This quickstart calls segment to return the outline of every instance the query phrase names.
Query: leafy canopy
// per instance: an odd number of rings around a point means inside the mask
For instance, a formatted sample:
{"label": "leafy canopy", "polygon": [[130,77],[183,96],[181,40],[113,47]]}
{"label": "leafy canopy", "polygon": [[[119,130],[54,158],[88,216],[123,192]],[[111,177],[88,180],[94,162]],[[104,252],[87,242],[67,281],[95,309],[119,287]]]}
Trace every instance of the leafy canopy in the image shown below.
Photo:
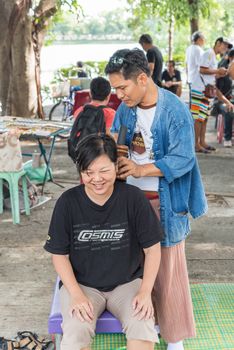
{"label": "leafy canopy", "polygon": [[133,14],[139,21],[144,20],[155,15],[160,17],[167,22],[171,19],[172,15],[178,25],[182,25],[187,23],[188,19],[193,18],[196,13],[201,13],[202,17],[209,17],[211,9],[218,5],[215,0],[127,0]]}

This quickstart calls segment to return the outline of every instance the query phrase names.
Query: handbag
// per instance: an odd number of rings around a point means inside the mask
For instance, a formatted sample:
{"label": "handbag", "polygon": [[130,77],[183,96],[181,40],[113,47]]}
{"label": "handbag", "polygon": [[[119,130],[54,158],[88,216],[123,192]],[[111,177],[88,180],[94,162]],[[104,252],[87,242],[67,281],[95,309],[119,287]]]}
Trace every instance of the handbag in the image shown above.
{"label": "handbag", "polygon": [[206,85],[204,80],[202,76],[200,75],[202,81],[205,87],[204,93],[205,97],[210,98],[215,98],[216,96],[216,86],[211,84],[208,84]]}
{"label": "handbag", "polygon": [[17,132],[13,131],[9,132],[6,132],[2,134],[0,134],[0,172],[16,172],[21,170],[23,165],[22,158],[21,148],[19,138]]}
{"label": "handbag", "polygon": [[205,85],[204,95],[209,98],[213,98],[216,97],[216,86],[210,84],[206,84],[208,85]]}

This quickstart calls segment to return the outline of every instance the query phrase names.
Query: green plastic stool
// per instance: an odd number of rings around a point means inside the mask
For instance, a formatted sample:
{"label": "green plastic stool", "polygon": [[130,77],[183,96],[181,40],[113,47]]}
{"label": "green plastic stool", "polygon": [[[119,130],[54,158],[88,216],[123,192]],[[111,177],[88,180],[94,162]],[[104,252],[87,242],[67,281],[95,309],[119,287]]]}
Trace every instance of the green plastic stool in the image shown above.
{"label": "green plastic stool", "polygon": [[25,211],[26,215],[30,215],[30,207],[28,195],[27,186],[26,174],[24,170],[23,169],[17,172],[0,172],[0,214],[4,213],[3,212],[3,180],[7,181],[9,185],[10,198],[11,204],[11,210],[12,214],[13,224],[19,224],[20,222],[20,218],[19,197],[19,188],[18,183],[20,178],[22,178],[22,185],[24,201]]}

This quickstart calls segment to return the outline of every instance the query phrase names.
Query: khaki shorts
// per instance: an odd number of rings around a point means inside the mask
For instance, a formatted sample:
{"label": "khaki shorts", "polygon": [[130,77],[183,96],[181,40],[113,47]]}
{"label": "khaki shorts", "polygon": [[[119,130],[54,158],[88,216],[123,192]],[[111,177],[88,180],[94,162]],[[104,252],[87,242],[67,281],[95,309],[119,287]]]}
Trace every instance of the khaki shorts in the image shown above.
{"label": "khaki shorts", "polygon": [[69,315],[70,301],[70,295],[64,286],[61,287],[60,292],[60,296],[61,310],[63,318],[62,328],[63,330],[63,338],[61,344],[61,350],[79,350],[86,347],[89,347],[95,334],[96,321],[105,309],[111,312],[115,317],[119,319],[123,327],[123,331],[126,335],[127,340],[142,340],[152,342],[158,342],[158,337],[156,332],[154,329],[154,319],[146,320],[138,320],[137,317],[133,317],[132,301],[141,286],[141,279],[137,279],[131,282],[121,285],[109,292],[101,292],[96,289],[84,286],[79,284],[84,293],[92,302],[94,309],[94,319],[92,323],[84,322],[79,321],[77,317],[72,317]]}

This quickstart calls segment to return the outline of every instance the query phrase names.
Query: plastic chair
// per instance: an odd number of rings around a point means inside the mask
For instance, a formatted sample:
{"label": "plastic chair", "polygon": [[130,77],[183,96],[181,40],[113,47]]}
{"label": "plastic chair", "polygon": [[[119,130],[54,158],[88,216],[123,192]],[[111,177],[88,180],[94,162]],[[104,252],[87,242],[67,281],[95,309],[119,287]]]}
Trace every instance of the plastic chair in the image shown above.
{"label": "plastic chair", "polygon": [[0,172],[0,214],[4,213],[3,212],[3,180],[7,181],[9,185],[10,198],[11,204],[11,210],[12,214],[13,224],[18,224],[20,223],[20,219],[19,196],[19,179],[22,178],[22,185],[24,201],[25,211],[26,215],[30,215],[30,207],[28,195],[27,186],[26,174],[24,170],[22,169],[23,170],[12,172]]}
{"label": "plastic chair", "polygon": [[[48,331],[51,336],[53,341],[55,345],[55,349],[60,349],[60,344],[62,336],[62,327],[61,329],[62,318],[60,306],[59,293],[59,279],[57,276],[54,292],[53,299],[51,307],[51,310],[48,322]],[[122,333],[122,326],[119,320],[114,317],[110,312],[104,311],[100,316],[97,321],[95,333],[97,334],[104,333]]]}
{"label": "plastic chair", "polygon": [[82,106],[90,102],[90,99],[89,90],[84,90],[82,91],[78,91],[75,93],[75,97],[73,111],[73,115],[76,110],[77,109],[81,106]]}

